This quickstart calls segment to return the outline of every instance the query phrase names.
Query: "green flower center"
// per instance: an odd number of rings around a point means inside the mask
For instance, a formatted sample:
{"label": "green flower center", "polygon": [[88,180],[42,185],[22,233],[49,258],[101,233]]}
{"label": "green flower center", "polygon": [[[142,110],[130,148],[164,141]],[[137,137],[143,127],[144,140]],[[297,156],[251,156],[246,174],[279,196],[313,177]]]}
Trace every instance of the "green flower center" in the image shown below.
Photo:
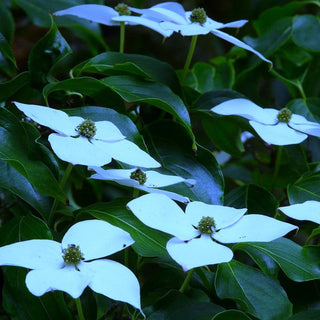
{"label": "green flower center", "polygon": [[97,129],[95,123],[91,120],[86,120],[76,127],[76,130],[80,135],[89,139],[93,138],[95,136]]}
{"label": "green flower center", "polygon": [[62,256],[65,263],[69,265],[73,265],[76,267],[84,258],[82,253],[80,250],[79,246],[77,246],[73,244],[69,244],[68,247],[68,248],[62,250]]}
{"label": "green flower center", "polygon": [[146,181],[147,180],[146,175],[142,170],[138,168],[139,169],[137,169],[131,173],[130,178],[131,179],[138,181],[140,185],[143,185]]}
{"label": "green flower center", "polygon": [[292,112],[288,109],[286,108],[284,108],[280,110],[277,116],[277,117],[280,123],[281,122],[288,123],[290,120],[292,116]]}
{"label": "green flower center", "polygon": [[199,232],[202,234],[212,235],[215,231],[216,226],[215,225],[214,219],[211,217],[202,217],[202,218],[199,223],[198,228]]}
{"label": "green flower center", "polygon": [[131,11],[126,4],[123,3],[119,3],[114,9],[118,12],[120,16],[123,15],[131,15]]}
{"label": "green flower center", "polygon": [[197,8],[193,10],[190,16],[190,21],[193,23],[200,23],[198,24],[202,25],[206,22],[207,18],[207,16],[205,10],[202,8]]}

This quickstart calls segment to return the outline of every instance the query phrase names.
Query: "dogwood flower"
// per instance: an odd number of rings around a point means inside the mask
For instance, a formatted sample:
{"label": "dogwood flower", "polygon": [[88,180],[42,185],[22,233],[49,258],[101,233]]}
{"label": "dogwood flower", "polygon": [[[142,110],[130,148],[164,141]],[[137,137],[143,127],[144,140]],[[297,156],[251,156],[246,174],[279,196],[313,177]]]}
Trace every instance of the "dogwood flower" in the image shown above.
{"label": "dogwood flower", "polygon": [[[202,8],[198,8],[191,11],[185,11],[181,4],[174,2],[164,2],[151,7],[147,9],[140,9],[129,7],[131,11],[142,14],[142,17],[147,18],[147,21],[156,21],[160,23],[160,27],[171,32],[179,32],[184,36],[190,36],[201,35],[211,33],[218,37],[223,39],[237,46],[250,51],[266,62],[271,63],[271,61],[267,59],[261,54],[245,43],[230,35],[219,30],[223,28],[239,28],[249,21],[245,20],[240,20],[231,22],[224,24],[216,21],[208,17]],[[114,19],[118,21],[130,21],[125,17],[121,17],[121,16]],[[145,25],[152,29],[152,25]]]}
{"label": "dogwood flower", "polygon": [[280,110],[269,108],[262,108],[249,100],[240,98],[241,99],[231,99],[216,106],[211,109],[212,112],[222,115],[235,115],[243,117],[249,120],[249,123],[263,140],[269,144],[280,145],[298,144],[305,140],[310,135],[320,137],[320,124],[309,121],[304,117],[300,115],[294,114],[287,108]]}
{"label": "dogwood flower", "polygon": [[57,16],[70,15],[75,16],[97,23],[110,26],[120,26],[121,21],[126,23],[124,24],[133,25],[142,25],[147,27],[161,34],[166,37],[170,36],[174,32],[172,31],[163,29],[158,22],[151,19],[149,19],[144,16],[131,16],[131,9],[132,8],[120,3],[114,9],[110,7],[104,5],[92,4],[87,4],[79,5],[55,12],[53,16]]}
{"label": "dogwood flower", "polygon": [[160,167],[161,165],[145,152],[136,145],[130,141],[126,140],[120,131],[112,122],[106,121],[100,121],[94,122],[90,120],[86,120],[81,117],[75,116],[68,116],[65,112],[51,108],[36,105],[32,105],[14,102],[18,109],[22,111],[25,115],[41,125],[48,127],[57,132],[49,135],[48,139],[53,150],[60,159],[74,164],[78,164],[90,166],[102,166],[110,162],[112,158],[136,166],[147,167]]}
{"label": "dogwood flower", "polygon": [[298,220],[305,220],[314,222],[320,224],[320,201],[310,200],[299,204],[295,204],[288,206],[280,207],[279,210],[289,217]]}
{"label": "dogwood flower", "polygon": [[140,289],[138,280],[130,270],[118,262],[103,258],[131,245],[135,242],[127,232],[106,222],[99,220],[89,220],[76,223],[65,234],[61,243],[46,239],[37,239],[18,242],[0,247],[0,265],[24,267],[32,270],[28,272],[25,281],[28,289],[34,296],[41,296],[47,292],[54,290],[66,292],[75,299],[79,297],[88,285],[94,291],[112,299],[126,302],[141,310],[140,303]]}
{"label": "dogwood flower", "polygon": [[295,229],[294,225],[276,220],[267,216],[256,214],[244,215],[247,209],[237,209],[229,207],[216,205],[211,205],[196,201],[187,204],[185,212],[173,201],[164,195],[158,194],[147,194],[128,202],[127,206],[139,220],[148,226],[170,234],[174,236],[166,243],[166,248],[170,256],[186,271],[193,268],[210,264],[216,264],[230,261],[233,257],[233,251],[228,247],[220,244],[217,242],[224,243],[251,242],[253,241],[269,242],[282,236]]}
{"label": "dogwood flower", "polygon": [[176,193],[165,190],[159,189],[158,188],[164,187],[172,185],[183,182],[193,187],[195,180],[191,179],[185,179],[179,176],[161,174],[161,173],[151,170],[144,171],[139,168],[125,169],[111,169],[105,170],[100,167],[90,167],[87,169],[97,171],[90,178],[94,179],[115,181],[119,184],[141,190],[148,193],[161,193],[166,195],[170,198],[174,200],[186,203],[190,202],[189,198]]}

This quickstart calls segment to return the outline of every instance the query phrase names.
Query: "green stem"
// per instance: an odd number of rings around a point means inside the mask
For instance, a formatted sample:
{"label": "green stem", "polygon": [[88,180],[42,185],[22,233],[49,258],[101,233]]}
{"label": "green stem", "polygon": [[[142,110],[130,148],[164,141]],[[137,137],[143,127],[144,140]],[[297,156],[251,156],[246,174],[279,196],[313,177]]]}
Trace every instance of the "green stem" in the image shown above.
{"label": "green stem", "polygon": [[199,35],[196,35],[192,36],[191,42],[188,54],[185,62],[184,69],[182,77],[182,81],[183,83],[188,72],[189,68],[194,52],[195,49],[198,36]]}
{"label": "green stem", "polygon": [[137,198],[139,195],[139,189],[133,188],[133,198]]}
{"label": "green stem", "polygon": [[78,299],[75,299],[77,309],[79,317],[79,320],[85,320],[85,318],[83,312],[80,298],[76,298]]}
{"label": "green stem", "polygon": [[[64,188],[68,178],[69,178],[69,176],[73,167],[71,163],[68,163],[68,165],[60,182],[59,185],[61,188],[62,189]],[[54,214],[57,208],[58,204],[58,202],[56,198],[55,198],[51,209],[49,215],[48,220],[48,224],[49,226],[52,225],[53,221]]]}
{"label": "green stem", "polygon": [[275,168],[272,180],[272,189],[274,189],[274,187],[280,168],[282,155],[283,147],[281,146],[279,146],[277,152],[275,163]]}
{"label": "green stem", "polygon": [[122,53],[124,52],[125,34],[125,23],[126,22],[122,21],[120,23],[120,47],[119,52]]}
{"label": "green stem", "polygon": [[189,270],[185,279],[179,290],[180,293],[184,293],[185,292],[190,280],[195,269],[190,269],[192,270]]}

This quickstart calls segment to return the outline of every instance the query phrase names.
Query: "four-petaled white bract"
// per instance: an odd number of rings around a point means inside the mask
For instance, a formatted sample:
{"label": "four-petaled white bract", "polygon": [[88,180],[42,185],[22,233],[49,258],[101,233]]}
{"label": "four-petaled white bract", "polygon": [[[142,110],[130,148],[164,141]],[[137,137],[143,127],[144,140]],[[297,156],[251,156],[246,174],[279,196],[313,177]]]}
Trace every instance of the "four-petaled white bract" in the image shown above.
{"label": "four-petaled white bract", "polygon": [[[63,238],[61,243],[52,240],[44,239],[27,240],[0,247],[0,265],[25,267],[32,270],[26,275],[26,284],[30,292],[37,297],[53,290],[59,290],[67,293],[74,298],[78,298],[88,285],[94,291],[115,300],[126,302],[141,310],[140,301],[140,288],[138,280],[130,270],[118,262],[104,258],[133,244],[135,242],[127,232],[106,222],[98,220],[86,220],[75,224],[67,231]],[[80,263],[75,266],[66,264],[63,258],[63,249],[67,249],[70,245],[79,247],[84,259]]]}
{"label": "four-petaled white bract", "polygon": [[[255,214],[244,215],[247,209],[239,209],[223,206],[207,204],[195,201],[187,204],[185,212],[173,201],[164,195],[156,194],[149,194],[140,197],[129,202],[127,206],[142,222],[148,226],[173,235],[174,237],[168,241],[166,247],[169,254],[185,271],[196,267],[213,264],[228,262],[232,259],[233,253],[231,249],[212,240],[224,243],[253,242],[251,241],[268,242],[274,240],[297,228],[296,226],[263,215]],[[213,218],[215,225],[215,230],[212,235],[205,234],[201,234],[197,228],[201,219],[208,217]]]}
{"label": "four-petaled white bract", "polygon": [[[153,19],[149,19],[143,16],[120,15],[116,10],[110,7],[104,5],[92,4],[83,4],[55,12],[53,16],[58,16],[69,15],[76,16],[88,20],[92,22],[98,23],[110,26],[119,26],[122,21],[126,24],[133,25],[142,25],[147,27],[161,34],[166,37],[170,36],[174,31],[167,30],[161,27],[159,23]],[[128,8],[131,9],[131,7]]]}
{"label": "four-petaled white bract", "polygon": [[303,203],[295,204],[288,206],[280,207],[279,210],[289,217],[298,220],[306,220],[314,222],[320,224],[320,202],[318,201],[312,200],[308,200]]}
{"label": "four-petaled white bract", "polygon": [[309,121],[304,117],[293,113],[288,123],[283,122],[279,122],[278,118],[279,110],[268,108],[262,108],[251,101],[246,99],[239,98],[226,101],[212,108],[211,111],[221,115],[235,115],[243,117],[249,120],[250,125],[254,128],[257,133],[263,140],[269,144],[280,145],[298,144],[305,140],[309,135],[320,137],[320,124]]}
{"label": "four-petaled white bract", "polygon": [[74,164],[78,164],[90,166],[102,166],[111,162],[113,158],[119,161],[135,166],[150,168],[162,166],[158,162],[132,142],[125,139],[119,129],[111,121],[98,121],[94,123],[96,127],[96,132],[93,138],[89,139],[80,135],[76,130],[77,126],[81,124],[85,119],[77,116],[68,116],[65,112],[51,108],[36,105],[32,105],[15,102],[14,103],[25,115],[41,125],[48,127],[57,132],[49,135],[48,139],[53,150],[60,159]]}
{"label": "four-petaled white bract", "polygon": [[89,167],[88,170],[92,169],[97,172],[90,177],[91,178],[101,180],[107,180],[114,181],[122,185],[135,188],[149,193],[161,193],[166,195],[170,198],[177,201],[186,203],[190,202],[189,198],[176,193],[165,190],[159,189],[158,188],[164,187],[183,182],[187,184],[192,186],[195,184],[195,180],[191,179],[185,179],[179,176],[161,174],[161,173],[151,170],[144,171],[146,177],[146,181],[144,184],[140,184],[137,180],[130,178],[131,174],[137,170],[137,168],[129,169],[111,169],[105,170],[100,167]]}
{"label": "four-petaled white bract", "polygon": [[[160,27],[165,30],[172,32],[179,32],[184,36],[191,36],[211,33],[218,37],[223,39],[237,46],[256,54],[259,58],[271,64],[273,63],[264,57],[263,55],[245,43],[230,35],[220,30],[223,28],[241,28],[248,20],[239,20],[224,24],[216,21],[208,17],[205,23],[201,24],[197,23],[192,23],[190,20],[191,11],[186,12],[181,4],[174,2],[165,2],[146,9],[140,9],[129,7],[131,11],[142,14],[142,17],[146,18],[146,26],[153,30],[153,27],[150,22],[156,21],[160,23]],[[135,22],[135,19],[140,17],[124,16],[119,16],[113,19],[119,21],[130,21]],[[148,20],[150,24],[148,25]]]}

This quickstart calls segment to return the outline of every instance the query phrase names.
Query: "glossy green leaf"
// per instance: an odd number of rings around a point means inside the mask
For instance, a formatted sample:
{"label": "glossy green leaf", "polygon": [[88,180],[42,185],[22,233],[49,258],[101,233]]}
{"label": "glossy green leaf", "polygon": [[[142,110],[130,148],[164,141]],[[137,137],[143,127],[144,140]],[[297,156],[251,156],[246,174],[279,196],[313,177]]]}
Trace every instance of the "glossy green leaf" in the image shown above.
{"label": "glossy green leaf", "polygon": [[52,24],[50,29],[46,35],[37,42],[30,53],[28,62],[31,80],[34,85],[39,86],[47,82],[56,64],[66,56],[70,54],[72,51],[70,47],[66,41],[60,33],[56,25],[52,19]]}
{"label": "glossy green leaf", "polygon": [[25,201],[38,211],[42,216],[42,217],[46,217],[48,212],[50,211],[51,201],[46,197],[40,194],[32,185],[25,176],[24,176],[6,162],[0,159],[0,188],[6,189]]}
{"label": "glossy green leaf", "polygon": [[312,280],[320,278],[320,267],[315,262],[308,258],[306,254],[304,254],[303,248],[294,242],[288,239],[284,238],[280,238],[271,242],[263,243],[257,243],[237,244],[232,248],[242,250],[246,252],[251,256],[255,253],[249,249],[251,248],[260,251],[267,255],[276,261],[286,275],[291,279],[299,282]]}
{"label": "glossy green leaf", "polygon": [[14,19],[9,9],[1,2],[0,5],[0,14],[1,18],[0,23],[0,33],[2,34],[9,44],[12,43],[13,37],[14,37],[15,25]]}
{"label": "glossy green leaf", "polygon": [[10,45],[1,32],[0,34],[0,71],[4,72],[5,74],[10,76],[14,74],[16,70],[16,63],[14,55],[12,49]]}
{"label": "glossy green leaf", "polygon": [[155,311],[148,316],[148,320],[195,320],[193,319],[202,320],[208,320],[218,312],[222,311],[222,307],[210,302],[200,301],[194,300],[190,298],[176,290],[171,290],[167,295],[163,297],[156,303],[154,307]]}
{"label": "glossy green leaf", "polygon": [[94,217],[108,222],[130,233],[130,234],[135,241],[133,247],[139,255],[148,257],[159,256],[157,257],[168,256],[165,246],[170,237],[170,236],[159,231],[147,227],[139,220],[126,208],[126,205],[131,199],[117,199],[107,203],[97,203],[82,209],[77,213],[79,214],[83,213],[92,215]]}
{"label": "glossy green leaf", "polygon": [[262,320],[287,319],[292,313],[292,306],[285,292],[278,282],[266,276],[260,271],[257,269],[233,260],[229,263],[219,264],[215,280],[216,292],[220,299],[233,299],[247,312]]}
{"label": "glossy green leaf", "polygon": [[25,86],[29,84],[30,79],[29,72],[23,72],[21,73],[20,73],[15,77],[8,81],[0,83],[0,102],[5,101],[12,97],[15,93]]}
{"label": "glossy green leaf", "polygon": [[320,109],[319,111],[320,98],[309,98],[305,99],[296,99],[292,100],[287,104],[287,108],[288,108],[294,113],[300,114],[301,115],[305,117],[310,121],[316,122],[320,123]]}
{"label": "glossy green leaf", "polygon": [[22,126],[16,117],[4,108],[0,108],[0,138],[4,143],[0,144],[0,158],[6,161],[21,174],[25,176],[29,181],[41,194],[54,197],[63,201],[65,198],[64,193],[59,186],[57,181],[52,172],[43,161],[44,158],[48,160],[48,156],[39,143],[34,140],[39,138],[39,134],[35,128],[28,124],[26,124],[26,129]]}
{"label": "glossy green leaf", "polygon": [[110,52],[110,51],[98,55],[78,65],[72,69],[74,75],[78,76],[84,73],[90,73],[106,75],[115,75],[132,74],[144,78],[148,78],[157,81],[166,85],[172,89],[175,92],[179,91],[179,81],[173,68],[168,64],[157,59],[148,56],[135,54],[126,54],[118,52]]}
{"label": "glossy green leaf", "polygon": [[319,35],[320,33],[320,23],[319,18],[313,15],[303,15],[294,17],[293,22],[293,26],[292,39],[297,45],[302,47],[307,50],[314,51],[320,51]]}
{"label": "glossy green leaf", "polygon": [[291,317],[290,316],[289,320],[318,320],[320,317],[320,310],[305,310],[307,311],[302,311],[295,314]]}
{"label": "glossy green leaf", "polygon": [[[195,185],[191,188],[183,183],[168,187],[166,189],[186,196],[193,200],[201,201],[213,204],[221,204],[223,193],[224,183],[222,174],[218,164],[215,159],[214,155],[208,150],[199,145],[196,152],[192,151],[190,147],[190,138],[185,133],[182,126],[175,122],[169,121],[161,121],[148,127],[148,143],[150,151],[156,159],[160,160],[163,166],[164,173],[179,175],[185,178],[190,178],[196,181]],[[149,142],[149,137],[152,137],[152,141]]]}
{"label": "glossy green leaf", "polygon": [[251,320],[251,318],[247,316],[244,312],[237,310],[226,310],[224,311],[223,311],[214,316],[211,320]]}
{"label": "glossy green leaf", "polygon": [[311,175],[307,175],[302,177],[297,181],[293,184],[288,185],[287,191],[290,204],[300,203],[304,202],[308,200],[313,200],[320,201],[320,174],[315,174]]}

